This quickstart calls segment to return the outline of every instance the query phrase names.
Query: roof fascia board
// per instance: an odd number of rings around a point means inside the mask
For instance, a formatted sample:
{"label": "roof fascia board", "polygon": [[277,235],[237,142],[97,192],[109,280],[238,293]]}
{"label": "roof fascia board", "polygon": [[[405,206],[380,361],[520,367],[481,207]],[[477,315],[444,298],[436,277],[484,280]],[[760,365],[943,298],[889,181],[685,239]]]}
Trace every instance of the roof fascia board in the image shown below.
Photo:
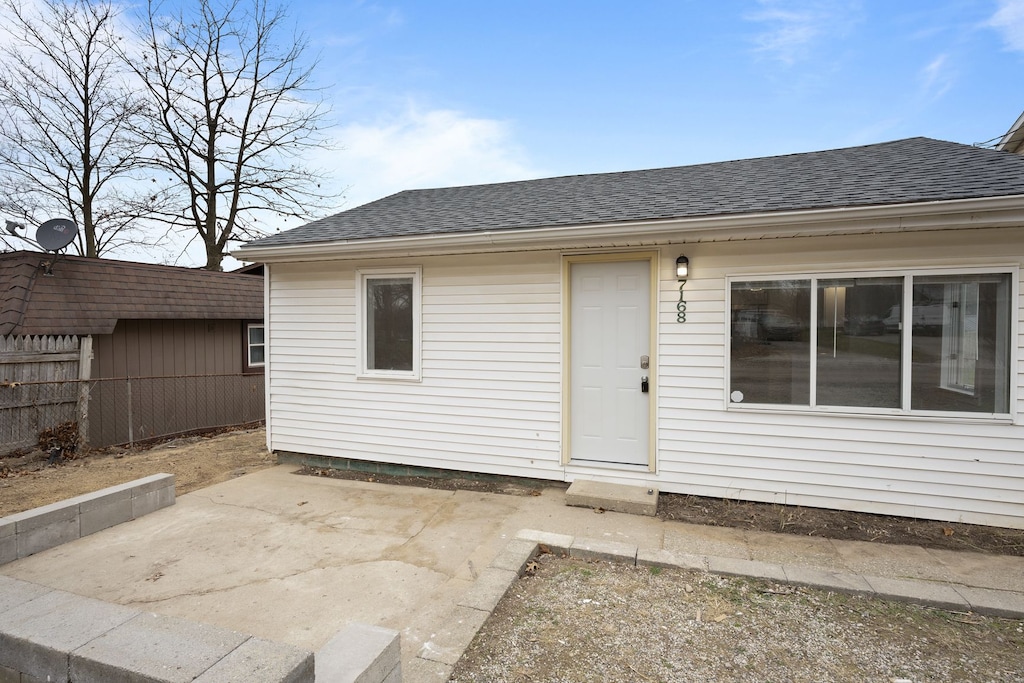
{"label": "roof fascia board", "polygon": [[1024,146],[1024,113],[1022,113],[996,146],[996,150],[1018,153],[1022,146]]}
{"label": "roof fascia board", "polygon": [[1024,195],[865,207],[846,207],[814,210],[643,221],[458,233],[440,233],[375,239],[364,239],[262,247],[245,245],[230,253],[235,257],[249,261],[276,262],[323,260],[349,255],[425,254],[438,250],[463,253],[543,246],[627,238],[631,242],[656,242],[670,236],[685,237],[691,241],[763,239],[783,237],[1019,226],[1024,226]]}

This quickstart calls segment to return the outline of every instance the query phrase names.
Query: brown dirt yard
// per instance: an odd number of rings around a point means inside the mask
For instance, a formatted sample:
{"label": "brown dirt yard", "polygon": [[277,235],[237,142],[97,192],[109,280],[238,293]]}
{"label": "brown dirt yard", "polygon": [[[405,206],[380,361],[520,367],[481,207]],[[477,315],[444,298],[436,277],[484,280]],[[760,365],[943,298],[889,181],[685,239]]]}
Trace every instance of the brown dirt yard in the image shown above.
{"label": "brown dirt yard", "polygon": [[45,454],[37,452],[20,456],[0,458],[0,517],[158,473],[174,473],[177,495],[215,484],[246,473],[274,465],[277,459],[266,450],[265,430],[259,428],[186,437],[167,441],[148,448],[130,449],[116,447],[91,451],[70,460],[60,460],[56,465],[49,465]]}

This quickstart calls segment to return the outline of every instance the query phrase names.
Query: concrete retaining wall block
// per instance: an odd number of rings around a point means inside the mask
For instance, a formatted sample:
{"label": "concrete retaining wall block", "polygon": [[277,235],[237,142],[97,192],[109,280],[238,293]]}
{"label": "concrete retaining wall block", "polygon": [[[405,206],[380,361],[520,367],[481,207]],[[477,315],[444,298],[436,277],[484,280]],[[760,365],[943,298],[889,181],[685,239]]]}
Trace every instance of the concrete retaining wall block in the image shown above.
{"label": "concrete retaining wall block", "polygon": [[401,683],[401,664],[400,633],[389,629],[357,623],[350,623],[338,633],[316,653],[316,681],[335,683]]}
{"label": "concrete retaining wall block", "polygon": [[174,476],[170,474],[158,474],[5,517],[0,518],[0,564],[4,564],[60,545],[174,504],[175,499]]}

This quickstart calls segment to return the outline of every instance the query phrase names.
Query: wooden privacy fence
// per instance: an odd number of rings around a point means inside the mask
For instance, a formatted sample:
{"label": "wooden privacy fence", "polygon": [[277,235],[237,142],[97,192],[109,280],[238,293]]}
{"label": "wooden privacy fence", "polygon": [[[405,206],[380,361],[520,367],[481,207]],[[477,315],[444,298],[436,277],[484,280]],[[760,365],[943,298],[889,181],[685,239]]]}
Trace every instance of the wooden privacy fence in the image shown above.
{"label": "wooden privacy fence", "polygon": [[78,382],[81,356],[83,349],[79,338],[75,336],[0,336],[0,454],[36,445],[40,431],[77,419],[80,406],[79,386]]}

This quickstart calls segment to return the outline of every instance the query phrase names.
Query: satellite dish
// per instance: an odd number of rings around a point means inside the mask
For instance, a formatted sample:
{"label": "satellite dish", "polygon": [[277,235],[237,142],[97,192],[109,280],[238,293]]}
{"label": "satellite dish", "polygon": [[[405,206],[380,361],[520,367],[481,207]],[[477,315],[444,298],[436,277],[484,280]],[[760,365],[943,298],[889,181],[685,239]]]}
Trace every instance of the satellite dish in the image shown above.
{"label": "satellite dish", "polygon": [[50,219],[39,226],[36,233],[36,241],[44,250],[56,252],[68,246],[75,238],[78,232],[76,224],[70,219]]}

